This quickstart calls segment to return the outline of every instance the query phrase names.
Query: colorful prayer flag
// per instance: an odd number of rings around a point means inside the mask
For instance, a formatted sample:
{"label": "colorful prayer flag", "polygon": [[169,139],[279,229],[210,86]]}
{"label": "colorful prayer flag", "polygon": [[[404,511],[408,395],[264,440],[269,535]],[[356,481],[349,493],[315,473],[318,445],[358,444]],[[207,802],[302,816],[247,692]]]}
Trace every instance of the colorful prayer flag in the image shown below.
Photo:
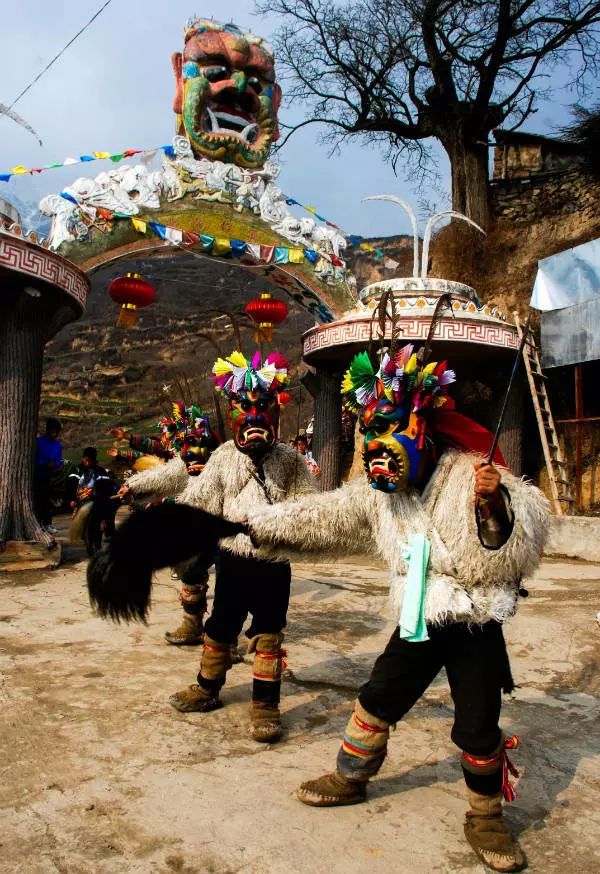
{"label": "colorful prayer flag", "polygon": [[165,240],[172,243],[177,244],[182,243],[183,239],[183,233],[181,230],[167,226],[165,229]]}
{"label": "colorful prayer flag", "polygon": [[155,234],[164,240],[166,237],[166,226],[156,222],[149,222],[148,225]]}
{"label": "colorful prayer flag", "polygon": [[221,255],[229,253],[231,250],[231,244],[229,239],[223,238],[215,238],[215,240],[212,251],[212,255]]}
{"label": "colorful prayer flag", "polygon": [[271,246],[261,245],[260,248],[260,259],[266,263],[270,263],[273,259],[275,247]]}
{"label": "colorful prayer flag", "polygon": [[147,229],[147,225],[146,222],[140,219],[134,217],[130,218],[134,228],[139,232],[145,234]]}
{"label": "colorful prayer flag", "polygon": [[259,244],[255,244],[247,243],[246,246],[247,253],[251,256],[257,261],[261,261],[261,247]]}
{"label": "colorful prayer flag", "polygon": [[232,255],[237,257],[241,257],[245,253],[246,247],[245,241],[234,239],[230,240]]}
{"label": "colorful prayer flag", "polygon": [[303,263],[304,259],[304,251],[300,248],[289,248],[289,262],[298,264]]}

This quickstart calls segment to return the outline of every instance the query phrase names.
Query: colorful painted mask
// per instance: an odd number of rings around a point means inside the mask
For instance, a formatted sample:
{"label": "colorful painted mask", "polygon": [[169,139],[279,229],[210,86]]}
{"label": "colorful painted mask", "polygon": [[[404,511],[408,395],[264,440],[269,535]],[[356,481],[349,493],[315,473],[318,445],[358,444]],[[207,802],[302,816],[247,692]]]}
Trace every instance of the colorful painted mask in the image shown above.
{"label": "colorful painted mask", "polygon": [[263,455],[272,447],[278,438],[280,407],[289,397],[281,390],[288,381],[288,363],[279,353],[272,353],[262,362],[258,352],[249,360],[239,352],[234,352],[226,359],[218,359],[213,368],[213,377],[217,388],[228,400],[234,441],[239,451],[255,456]]}
{"label": "colorful painted mask", "polygon": [[259,390],[250,391],[243,390],[230,398],[230,414],[234,441],[238,449],[245,453],[253,455],[261,455],[268,451],[274,444],[278,438],[280,410],[276,394]]}
{"label": "colorful painted mask", "polygon": [[172,59],[177,85],[173,108],[177,115],[178,133],[188,139],[196,159],[209,158],[249,168],[261,168],[267,160],[272,143],[279,137],[277,116],[281,100],[281,89],[275,81],[274,60],[270,46],[258,36],[243,32],[233,24],[223,25],[213,21],[193,18],[186,23],[184,52],[173,55]]}
{"label": "colorful painted mask", "polygon": [[363,457],[367,474],[373,488],[388,492],[393,492],[422,485],[425,472],[431,461],[432,442],[428,433],[428,412],[446,403],[447,386],[455,381],[455,373],[446,368],[446,362],[433,362],[421,368],[412,347],[409,343],[391,358],[386,352],[376,373],[367,353],[359,353],[353,360],[344,377],[342,388],[344,406],[359,415],[359,428],[364,437]]}
{"label": "colorful painted mask", "polygon": [[176,402],[172,404],[173,417],[163,418],[159,423],[161,434],[161,440],[166,449],[175,454],[180,454],[187,465],[194,465],[205,464],[211,453],[219,444],[219,440],[211,429],[208,415],[204,413],[195,405],[186,408],[182,402]]}

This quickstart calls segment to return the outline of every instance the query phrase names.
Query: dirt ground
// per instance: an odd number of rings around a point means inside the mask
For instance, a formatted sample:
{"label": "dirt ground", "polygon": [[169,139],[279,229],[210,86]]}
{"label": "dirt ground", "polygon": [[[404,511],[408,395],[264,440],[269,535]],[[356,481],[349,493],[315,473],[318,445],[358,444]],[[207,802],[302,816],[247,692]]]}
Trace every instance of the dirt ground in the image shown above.
{"label": "dirt ground", "polygon": [[[178,714],[167,705],[168,694],[195,680],[199,651],[166,646],[162,634],[179,622],[177,590],[167,571],[159,574],[150,626],[115,626],[93,616],[87,601],[83,555],[67,548],[65,565],[53,573],[5,576],[0,579],[0,866],[2,874],[221,874],[303,874],[484,872],[461,836],[465,801],[458,754],[449,737],[453,710],[443,676],[392,735],[388,760],[372,786],[368,804],[342,809],[312,809],[299,804],[292,795],[299,782],[331,769],[354,695],[392,629],[383,616],[387,590],[385,570],[371,562],[296,565],[287,637],[288,667],[283,688],[285,740],[270,747],[256,745],[247,735],[247,712],[252,676],[249,662],[233,668],[223,695],[226,707],[211,714]],[[506,630],[518,689],[505,703],[502,721],[508,731],[521,735],[524,747],[512,756],[522,775],[519,800],[506,813],[529,858],[531,872],[600,872],[599,648],[600,566],[548,560],[528,585],[530,595]]]}

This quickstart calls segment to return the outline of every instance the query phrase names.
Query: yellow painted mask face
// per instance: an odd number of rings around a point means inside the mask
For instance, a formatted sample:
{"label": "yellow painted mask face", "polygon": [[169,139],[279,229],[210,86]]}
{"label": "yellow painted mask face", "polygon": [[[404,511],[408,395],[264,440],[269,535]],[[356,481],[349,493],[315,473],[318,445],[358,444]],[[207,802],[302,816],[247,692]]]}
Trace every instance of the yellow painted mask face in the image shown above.
{"label": "yellow painted mask face", "polygon": [[364,437],[363,457],[367,476],[373,488],[386,492],[395,492],[419,485],[428,459],[427,452],[419,448],[420,429],[419,418],[414,412],[409,412],[409,404],[397,406],[384,398],[372,402],[364,411],[360,418],[360,430]]}

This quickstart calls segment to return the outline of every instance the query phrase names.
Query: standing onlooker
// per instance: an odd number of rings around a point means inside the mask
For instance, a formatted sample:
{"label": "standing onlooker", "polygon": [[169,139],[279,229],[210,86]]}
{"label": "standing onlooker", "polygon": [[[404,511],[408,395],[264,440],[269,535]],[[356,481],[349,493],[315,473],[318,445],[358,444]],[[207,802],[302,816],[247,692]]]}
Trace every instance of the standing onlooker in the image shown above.
{"label": "standing onlooker", "polygon": [[51,483],[52,478],[62,465],[62,444],[58,438],[61,430],[61,422],[55,418],[47,418],[46,423],[46,430],[44,435],[37,437],[34,473],[34,503],[36,515],[41,525],[51,534],[56,534],[57,530],[52,524]]}

